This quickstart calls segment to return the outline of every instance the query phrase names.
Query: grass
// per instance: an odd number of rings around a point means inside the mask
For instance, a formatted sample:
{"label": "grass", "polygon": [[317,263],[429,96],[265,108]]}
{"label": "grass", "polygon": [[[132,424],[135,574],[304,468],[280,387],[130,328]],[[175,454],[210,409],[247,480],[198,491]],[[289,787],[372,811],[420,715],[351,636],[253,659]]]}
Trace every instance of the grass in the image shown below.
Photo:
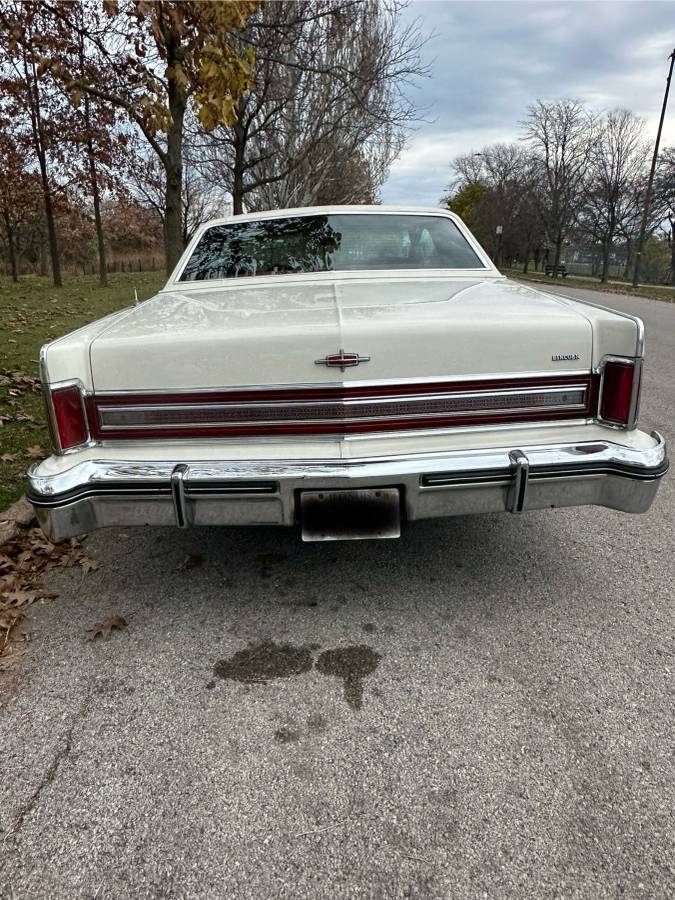
{"label": "grass", "polygon": [[675,302],[675,287],[651,285],[642,285],[636,288],[624,282],[611,280],[603,285],[597,279],[593,279],[570,275],[565,278],[554,279],[546,276],[541,272],[523,274],[521,270],[504,268],[501,272],[511,278],[549,284],[559,284],[574,288],[584,289],[636,296],[668,302]]}
{"label": "grass", "polygon": [[109,287],[101,288],[93,276],[70,278],[62,288],[54,288],[48,279],[24,275],[18,285],[7,279],[0,279],[0,512],[22,494],[25,471],[33,460],[49,453],[49,444],[41,394],[30,382],[15,372],[37,377],[39,349],[44,343],[111,312],[133,304],[135,287],[141,300],[152,296],[166,281],[162,272],[111,275]]}

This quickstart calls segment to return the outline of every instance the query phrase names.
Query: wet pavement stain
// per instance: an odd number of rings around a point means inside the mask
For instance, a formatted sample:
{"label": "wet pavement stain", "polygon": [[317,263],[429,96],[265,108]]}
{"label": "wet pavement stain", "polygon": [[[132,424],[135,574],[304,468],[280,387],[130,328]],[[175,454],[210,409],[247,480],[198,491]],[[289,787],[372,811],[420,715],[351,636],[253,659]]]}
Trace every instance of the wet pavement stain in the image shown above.
{"label": "wet pavement stain", "polygon": [[362,644],[323,651],[318,658],[316,664],[316,669],[323,674],[341,678],[344,682],[344,696],[347,703],[355,709],[361,709],[363,698],[363,682],[365,677],[373,673],[378,666],[381,656],[370,647]]}
{"label": "wet pavement stain", "polygon": [[261,567],[260,572],[261,577],[266,578],[270,578],[272,575],[275,568],[287,560],[288,556],[282,553],[268,553],[264,554],[258,554],[257,559]]}
{"label": "wet pavement stain", "polygon": [[217,662],[214,667],[214,675],[220,678],[238,681],[244,683],[266,683],[278,678],[286,678],[308,672],[313,665],[312,650],[316,649],[316,645],[306,646],[295,646],[288,644],[278,644],[272,641],[264,641],[239,651],[232,656]]}
{"label": "wet pavement stain", "polygon": [[285,744],[297,742],[300,737],[300,733],[296,730],[289,728],[284,727],[277,729],[274,733],[274,739],[279,743]]}

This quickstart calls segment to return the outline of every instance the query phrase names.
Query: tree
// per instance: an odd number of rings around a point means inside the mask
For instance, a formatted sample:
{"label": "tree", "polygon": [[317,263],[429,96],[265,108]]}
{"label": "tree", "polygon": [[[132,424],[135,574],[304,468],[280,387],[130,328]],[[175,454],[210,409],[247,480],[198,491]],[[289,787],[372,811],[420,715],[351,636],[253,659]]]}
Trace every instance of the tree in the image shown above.
{"label": "tree", "polygon": [[648,155],[648,149],[643,137],[644,122],[627,109],[617,109],[608,113],[599,125],[590,153],[587,185],[580,207],[580,215],[583,228],[601,248],[602,256],[601,283],[608,281],[610,256],[614,243],[623,223],[628,224],[634,217],[635,209],[634,202],[639,193]]}
{"label": "tree", "polygon": [[[77,101],[83,94],[121,110],[140,131],[160,161],[165,174],[164,231],[167,271],[174,267],[183,249],[181,212],[184,121],[189,104],[194,101],[201,124],[207,129],[235,122],[237,100],[251,79],[254,54],[248,50],[238,53],[232,35],[243,26],[259,4],[258,0],[212,0],[208,3],[171,0],[125,0],[121,3],[105,0],[104,4],[108,19],[103,29],[98,17],[77,16],[78,7],[63,0],[38,0],[41,14],[49,18],[58,40],[43,41],[38,47],[18,37],[31,64],[53,74]],[[74,39],[83,41],[85,58],[74,65],[69,49]]]}
{"label": "tree", "polygon": [[479,233],[483,224],[481,220],[481,207],[490,189],[482,182],[478,180],[472,180],[463,184],[454,192],[447,195],[442,199],[449,210],[457,214],[476,235],[480,240]]}
{"label": "tree", "polygon": [[555,248],[554,265],[559,266],[561,259],[563,242],[574,221],[585,183],[596,130],[595,116],[574,100],[564,99],[549,103],[540,100],[528,107],[527,117],[522,124],[524,139],[532,157],[535,175],[539,183],[536,194],[539,211],[547,236]]}
{"label": "tree", "polygon": [[216,129],[205,150],[212,172],[232,194],[235,215],[245,208],[280,207],[316,204],[322,196],[345,202],[374,197],[392,161],[401,151],[404,131],[416,115],[415,107],[405,94],[404,86],[426,71],[419,56],[424,42],[416,23],[402,26],[400,14],[403,5],[395,0],[385,3],[372,0],[310,0],[301,4],[286,2],[268,3],[251,18],[240,38],[241,46],[256,51],[255,78],[239,99],[234,127]]}
{"label": "tree", "polygon": [[664,231],[670,250],[670,278],[671,284],[675,284],[675,146],[663,150],[655,178],[654,206],[657,212],[656,218],[661,220],[661,226]]}
{"label": "tree", "polygon": [[[189,140],[184,143],[183,156],[183,185],[181,195],[181,221],[182,243],[185,247],[198,228],[209,219],[227,214],[231,208],[224,187],[213,183],[208,177],[208,172],[204,170],[194,144]],[[132,198],[157,216],[164,231],[165,223],[165,171],[156,155],[146,150],[138,140],[131,140],[128,147],[129,151],[124,173],[126,189]]]}
{"label": "tree", "polygon": [[520,145],[500,143],[484,147],[479,153],[474,152],[456,157],[451,166],[455,174],[454,193],[443,199],[452,211],[458,212],[483,244],[491,250],[494,261],[499,266],[504,260],[523,259],[526,272],[530,257],[542,241],[541,223],[535,199],[536,180],[534,176],[532,160]]}
{"label": "tree", "polygon": [[54,184],[52,176],[53,155],[61,134],[65,131],[63,117],[59,120],[58,100],[51,85],[45,83],[38,61],[39,50],[51,37],[50,26],[36,2],[21,2],[16,0],[0,8],[0,24],[5,26],[0,43],[2,75],[0,79],[0,95],[4,97],[5,117],[28,122],[26,133],[18,137],[33,151],[39,170],[54,286],[62,286],[60,258],[54,212]]}
{"label": "tree", "polygon": [[19,282],[19,258],[21,249],[19,241],[21,228],[33,219],[40,202],[39,186],[34,176],[28,169],[28,161],[20,143],[13,139],[8,123],[3,123],[0,132],[0,213],[11,277],[14,282]]}

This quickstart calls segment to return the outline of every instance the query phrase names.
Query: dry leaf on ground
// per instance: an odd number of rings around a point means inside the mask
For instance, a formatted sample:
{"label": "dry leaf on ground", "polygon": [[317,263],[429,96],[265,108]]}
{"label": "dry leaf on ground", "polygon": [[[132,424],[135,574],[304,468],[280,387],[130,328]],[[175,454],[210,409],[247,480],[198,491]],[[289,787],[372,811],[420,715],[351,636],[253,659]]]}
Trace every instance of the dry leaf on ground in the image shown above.
{"label": "dry leaf on ground", "polygon": [[41,587],[40,581],[50,570],[81,565],[85,572],[97,567],[97,562],[86,555],[81,547],[81,540],[74,538],[59,544],[54,544],[45,538],[39,528],[19,527],[29,524],[32,519],[32,509],[24,498],[4,513],[8,518],[6,522],[0,523],[0,536],[8,535],[0,549],[0,658],[0,671],[5,671],[20,654],[13,645],[28,638],[18,626],[24,617],[24,610],[38,600],[52,600],[58,595]]}
{"label": "dry leaf on ground", "polygon": [[91,558],[87,556],[82,556],[78,561],[81,568],[84,574],[88,574],[88,573],[97,569],[99,565],[98,561]]}
{"label": "dry leaf on ground", "polygon": [[26,455],[29,458],[41,458],[45,455],[43,449],[39,446],[35,445],[27,448]]}
{"label": "dry leaf on ground", "polygon": [[104,639],[108,637],[110,633],[113,629],[122,629],[127,627],[127,622],[122,616],[112,616],[90,629],[86,633],[87,640],[94,641],[99,635]]}

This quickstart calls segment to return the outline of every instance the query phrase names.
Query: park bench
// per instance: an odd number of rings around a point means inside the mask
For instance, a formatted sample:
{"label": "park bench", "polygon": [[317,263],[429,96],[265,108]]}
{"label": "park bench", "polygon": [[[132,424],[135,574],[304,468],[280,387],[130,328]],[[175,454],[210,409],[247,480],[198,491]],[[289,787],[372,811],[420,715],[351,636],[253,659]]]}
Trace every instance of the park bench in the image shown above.
{"label": "park bench", "polygon": [[562,263],[557,266],[553,264],[545,264],[545,275],[548,276],[556,277],[559,275],[563,277],[563,278],[567,276],[566,263]]}

